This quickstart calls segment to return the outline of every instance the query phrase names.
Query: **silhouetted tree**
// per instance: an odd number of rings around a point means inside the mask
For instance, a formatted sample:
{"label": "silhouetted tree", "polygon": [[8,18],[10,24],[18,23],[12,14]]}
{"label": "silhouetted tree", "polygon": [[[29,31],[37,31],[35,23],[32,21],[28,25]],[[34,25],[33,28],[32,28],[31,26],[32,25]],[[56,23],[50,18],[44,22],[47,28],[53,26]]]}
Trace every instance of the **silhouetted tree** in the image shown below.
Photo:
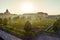
{"label": "silhouetted tree", "polygon": [[4,18],[3,20],[3,24],[5,27],[8,23],[8,22],[7,18]]}
{"label": "silhouetted tree", "polygon": [[30,27],[32,27],[30,22],[28,20],[25,24],[24,28],[25,32],[24,39],[22,40],[31,40],[32,36],[30,32],[31,32],[32,28]]}
{"label": "silhouetted tree", "polygon": [[30,32],[31,30],[31,24],[28,20],[25,24],[24,28],[25,32]]}

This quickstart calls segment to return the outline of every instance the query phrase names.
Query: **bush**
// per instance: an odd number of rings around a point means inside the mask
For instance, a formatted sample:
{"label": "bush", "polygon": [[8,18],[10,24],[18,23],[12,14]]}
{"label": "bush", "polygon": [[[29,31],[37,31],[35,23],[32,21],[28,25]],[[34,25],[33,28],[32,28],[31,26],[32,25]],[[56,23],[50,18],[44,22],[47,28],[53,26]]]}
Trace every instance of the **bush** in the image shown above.
{"label": "bush", "polygon": [[53,29],[56,33],[57,32],[60,30],[60,17],[53,25]]}

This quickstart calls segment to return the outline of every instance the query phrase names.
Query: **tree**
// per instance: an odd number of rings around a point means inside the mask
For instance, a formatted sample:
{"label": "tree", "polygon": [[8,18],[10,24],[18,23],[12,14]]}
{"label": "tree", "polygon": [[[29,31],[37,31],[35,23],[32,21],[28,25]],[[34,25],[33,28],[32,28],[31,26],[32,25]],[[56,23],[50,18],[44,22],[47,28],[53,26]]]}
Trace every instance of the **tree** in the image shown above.
{"label": "tree", "polygon": [[0,27],[2,27],[2,18],[0,18]]}
{"label": "tree", "polygon": [[60,28],[60,18],[53,24],[53,28],[54,32],[58,32]]}
{"label": "tree", "polygon": [[30,32],[31,30],[31,24],[28,20],[25,24],[24,28],[25,32]]}
{"label": "tree", "polygon": [[32,27],[30,22],[28,20],[25,24],[24,28],[25,32],[23,39],[24,40],[31,40],[32,38],[31,32],[32,28],[30,27]]}
{"label": "tree", "polygon": [[0,18],[0,24],[2,24],[2,18]]}
{"label": "tree", "polygon": [[3,20],[3,24],[4,26],[8,24],[8,22],[7,18],[4,18]]}

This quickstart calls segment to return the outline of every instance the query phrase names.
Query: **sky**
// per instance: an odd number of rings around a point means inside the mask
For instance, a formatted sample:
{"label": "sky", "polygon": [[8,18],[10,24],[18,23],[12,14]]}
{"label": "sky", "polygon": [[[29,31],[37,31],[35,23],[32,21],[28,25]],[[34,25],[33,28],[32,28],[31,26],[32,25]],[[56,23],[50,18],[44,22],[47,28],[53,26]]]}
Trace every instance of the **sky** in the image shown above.
{"label": "sky", "polygon": [[34,6],[34,11],[33,9],[32,13],[39,12],[44,12],[49,14],[50,15],[56,15],[60,14],[60,0],[0,0],[0,12],[5,12],[6,8],[7,9],[12,13],[15,14],[13,13],[18,14],[23,14],[23,12],[21,10],[21,3],[24,3],[29,2],[33,4]]}

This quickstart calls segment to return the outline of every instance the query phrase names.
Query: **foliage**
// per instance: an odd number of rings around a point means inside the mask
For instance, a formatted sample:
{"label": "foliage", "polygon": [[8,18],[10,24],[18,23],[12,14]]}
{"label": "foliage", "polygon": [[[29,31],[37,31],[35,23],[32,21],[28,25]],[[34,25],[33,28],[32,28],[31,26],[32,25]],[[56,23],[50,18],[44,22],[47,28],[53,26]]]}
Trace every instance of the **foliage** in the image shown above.
{"label": "foliage", "polygon": [[8,23],[8,22],[7,18],[4,18],[3,21],[3,25],[7,25]]}
{"label": "foliage", "polygon": [[[40,30],[34,30],[31,28],[46,28],[53,25],[53,23],[57,20],[48,19],[38,20],[40,19],[36,20],[31,21],[33,20],[29,21],[31,22],[27,21],[25,24],[25,19],[21,18],[23,19],[19,19],[19,17],[15,17],[14,20],[10,20],[12,19],[10,17],[9,20],[6,18],[5,18],[2,20],[0,18],[0,22],[1,24],[1,20],[3,23],[2,22],[3,26],[2,29],[3,27],[3,29],[8,31],[12,33],[10,34],[13,34],[19,36],[25,36],[25,33],[31,35],[31,36],[35,36]],[[9,21],[9,25],[8,23]],[[5,25],[6,25],[6,26],[5,27]]]}
{"label": "foliage", "polygon": [[53,25],[56,20],[48,19],[43,19],[45,20],[41,20],[32,22],[32,25],[35,25],[36,27],[40,28],[43,27],[41,28],[46,28]]}
{"label": "foliage", "polygon": [[31,30],[31,25],[29,21],[28,20],[25,24],[24,29],[26,32],[30,32]]}
{"label": "foliage", "polygon": [[0,24],[2,24],[2,18],[0,18]]}
{"label": "foliage", "polygon": [[60,28],[60,17],[53,25],[53,30],[56,32],[58,32]]}

